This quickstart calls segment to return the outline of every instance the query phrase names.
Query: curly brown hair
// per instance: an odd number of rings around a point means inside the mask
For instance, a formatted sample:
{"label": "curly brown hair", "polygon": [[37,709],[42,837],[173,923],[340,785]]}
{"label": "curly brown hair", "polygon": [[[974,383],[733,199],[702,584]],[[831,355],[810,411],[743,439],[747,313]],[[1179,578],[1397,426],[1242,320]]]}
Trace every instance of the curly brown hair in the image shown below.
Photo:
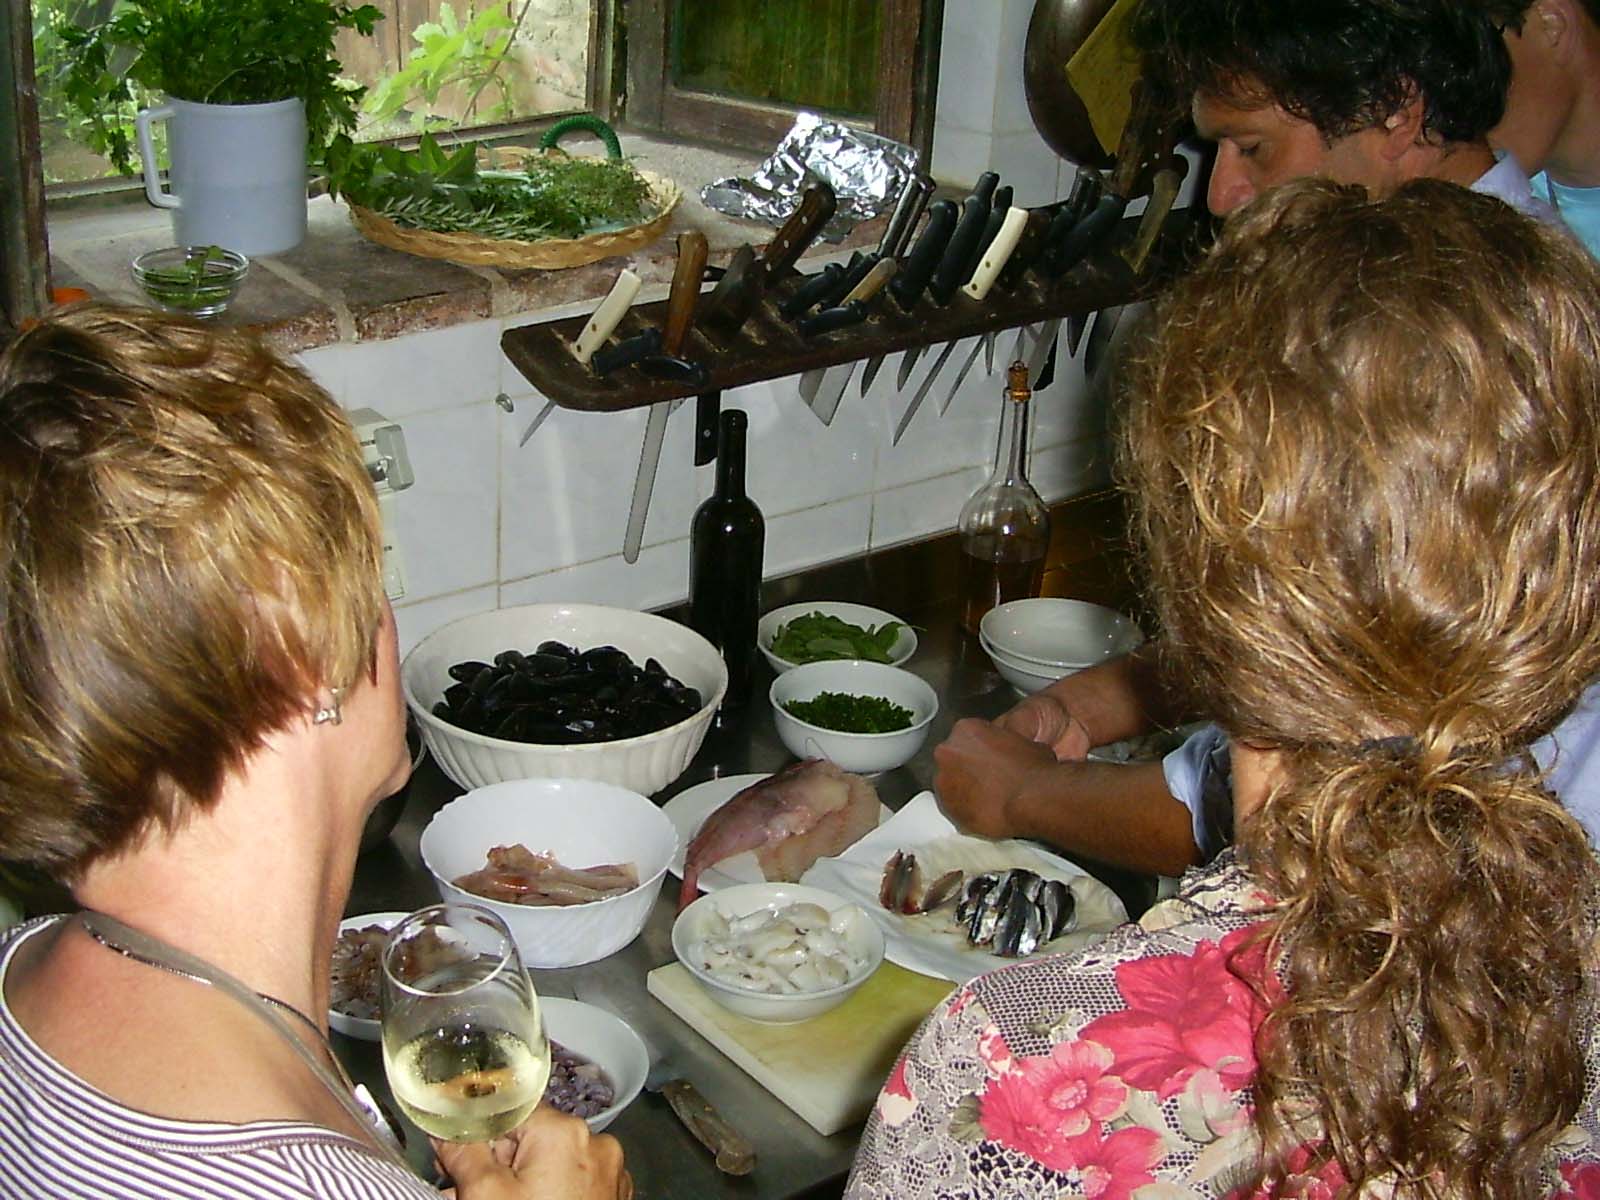
{"label": "curly brown hair", "polygon": [[1284,774],[1264,805],[1237,830],[1240,855],[1277,902],[1267,947],[1280,981],[1258,1040],[1255,1123],[1263,1141],[1262,1180],[1281,1179],[1287,1153],[1310,1138],[1339,1164],[1353,1196],[1369,1183],[1394,1184],[1398,1196],[1532,1197],[1585,1088],[1580,1038],[1594,1018],[1592,942],[1599,871],[1582,828],[1545,787],[1527,752],[1600,673],[1600,272],[1575,244],[1493,200],[1438,181],[1419,181],[1378,202],[1360,190],[1311,180],[1277,189],[1231,220],[1210,258],[1159,305],[1157,334],[1135,366],[1120,465],[1147,546],[1154,603],[1176,660],[1233,738],[1280,752]]}

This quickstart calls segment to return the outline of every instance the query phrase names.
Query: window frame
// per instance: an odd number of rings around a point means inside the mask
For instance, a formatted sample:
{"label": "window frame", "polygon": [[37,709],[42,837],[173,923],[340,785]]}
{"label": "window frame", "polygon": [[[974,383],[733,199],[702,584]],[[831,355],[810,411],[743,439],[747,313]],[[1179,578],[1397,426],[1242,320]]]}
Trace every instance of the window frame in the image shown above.
{"label": "window frame", "polygon": [[[628,19],[626,117],[630,126],[669,137],[693,128],[698,139],[751,150],[768,150],[791,128],[797,108],[691,90],[670,82],[673,0],[630,0]],[[930,155],[944,0],[882,0],[883,10],[878,51],[878,104],[871,127],[880,134],[912,145],[926,161]]]}
{"label": "window frame", "polygon": [[1,337],[46,309],[49,293],[48,248],[45,220],[45,198],[34,75],[30,0],[5,0],[0,10],[0,125],[0,311],[8,328],[0,332]]}

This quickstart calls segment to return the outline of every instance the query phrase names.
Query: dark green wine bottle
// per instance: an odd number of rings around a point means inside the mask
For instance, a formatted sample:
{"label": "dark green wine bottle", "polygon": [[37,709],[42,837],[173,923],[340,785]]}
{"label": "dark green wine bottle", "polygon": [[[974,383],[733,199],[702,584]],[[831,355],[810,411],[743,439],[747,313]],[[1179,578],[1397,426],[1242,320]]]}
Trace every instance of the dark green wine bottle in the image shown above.
{"label": "dark green wine bottle", "polygon": [[765,523],[758,507],[745,492],[747,414],[737,409],[721,413],[715,491],[694,513],[690,535],[690,625],[720,650],[730,676],[723,707],[737,710],[748,702],[757,652],[756,633],[760,609]]}

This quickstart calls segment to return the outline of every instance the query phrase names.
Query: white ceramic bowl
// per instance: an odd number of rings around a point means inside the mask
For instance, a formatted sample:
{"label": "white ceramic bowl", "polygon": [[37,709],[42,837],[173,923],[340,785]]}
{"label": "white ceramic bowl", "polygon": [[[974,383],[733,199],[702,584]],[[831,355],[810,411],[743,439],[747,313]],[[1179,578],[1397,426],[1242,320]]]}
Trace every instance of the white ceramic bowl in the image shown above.
{"label": "white ceramic bowl", "polygon": [[[769,692],[779,739],[799,758],[826,758],[849,772],[870,776],[905,764],[921,749],[939,705],[932,687],[907,669],[857,660],[838,660],[799,665],[775,678]],[[882,697],[911,710],[913,723],[903,730],[876,734],[839,732],[806,722],[788,712],[783,706],[791,701],[812,699],[823,692]]]}
{"label": "white ceramic bowl", "polygon": [[1133,620],[1105,606],[1064,598],[1031,598],[1004,603],[986,613],[980,623],[980,636],[989,646],[1036,671],[1051,667],[1080,667],[1094,664],[1136,648],[1145,639]]}
{"label": "white ceramic bowl", "polygon": [[[840,1005],[867,980],[883,961],[885,950],[884,932],[859,906],[832,892],[794,883],[753,883],[734,886],[701,896],[679,914],[672,928],[673,951],[692,977],[721,1006],[751,1020],[771,1024],[789,1024],[813,1018]],[[714,911],[730,920],[764,910],[776,910],[801,901],[817,903],[832,913],[848,912],[843,941],[855,956],[865,959],[865,965],[840,986],[821,991],[790,994],[773,994],[737,987],[713,978],[694,962],[690,947],[705,936],[707,923]]]}
{"label": "white ceramic bowl", "polygon": [[1020,695],[1028,695],[1041,690],[1058,679],[1082,669],[1082,666],[1042,666],[1020,663],[1012,659],[998,655],[985,642],[985,646],[997,671]]}
{"label": "white ceramic bowl", "polygon": [[[571,967],[603,958],[631,942],[640,932],[658,895],[660,882],[679,845],[671,820],[645,796],[614,785],[585,780],[512,780],[471,791],[441,808],[422,831],[419,850],[424,865],[434,875],[441,898],[481,905],[501,916],[515,937],[525,964],[531,968]],[[519,905],[478,896],[456,887],[451,881],[485,866],[489,849],[519,843],[535,852],[550,852],[565,866],[579,868],[605,863],[634,862],[641,884],[627,893],[587,903],[562,906]]]}
{"label": "white ceramic bowl", "polygon": [[816,613],[832,616],[865,629],[876,628],[890,622],[899,622],[902,627],[889,651],[890,665],[898,665],[910,658],[917,648],[917,637],[910,625],[894,615],[883,610],[850,602],[820,601],[788,605],[770,611],[760,619],[757,629],[758,647],[775,672],[780,674],[799,665],[774,653],[771,647],[779,629],[796,618]]}
{"label": "white ceramic bowl", "polygon": [[647,1049],[638,1034],[620,1018],[598,1007],[574,1000],[540,996],[540,1005],[548,1038],[598,1065],[609,1079],[615,1094],[613,1105],[586,1119],[592,1133],[602,1131],[638,1096],[646,1080],[649,1062]]}
{"label": "white ceramic bowl", "polygon": [[[361,1018],[348,1015],[330,1006],[329,1013],[329,1024],[335,1030],[348,1036],[376,1042],[381,1040],[381,1020]],[[362,914],[342,919],[339,928],[340,934],[363,929],[376,925],[386,929],[391,929],[409,914],[404,912],[391,911]],[[374,989],[379,987],[378,976],[383,968],[379,964],[374,980]]]}
{"label": "white ceramic bowl", "polygon": [[[570,604],[541,604],[501,609],[476,614],[445,625],[424,639],[407,655],[401,671],[406,698],[421,727],[428,749],[446,775],[462,787],[475,788],[512,779],[535,778],[593,779],[649,795],[667,786],[683,772],[703,741],[728,683],[726,669],[716,648],[691,629],[660,616],[613,607]],[[697,713],[673,726],[638,737],[581,745],[529,744],[468,732],[434,715],[433,708],[451,682],[448,667],[465,660],[489,661],[506,649],[529,651],[548,639],[586,650],[613,644],[640,664],[654,656],[670,675],[701,693],[704,703]]]}

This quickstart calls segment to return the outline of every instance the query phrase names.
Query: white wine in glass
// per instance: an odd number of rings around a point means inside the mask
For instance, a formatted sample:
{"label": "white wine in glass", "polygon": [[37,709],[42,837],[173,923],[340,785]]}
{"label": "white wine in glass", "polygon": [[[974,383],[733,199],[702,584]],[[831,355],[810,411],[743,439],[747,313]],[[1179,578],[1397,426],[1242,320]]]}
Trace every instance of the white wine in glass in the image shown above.
{"label": "white wine in glass", "polygon": [[393,1097],[406,1116],[429,1135],[452,1141],[488,1141],[518,1126],[542,1099],[552,1064],[536,994],[521,963],[514,939],[497,914],[476,905],[446,902],[411,914],[392,929],[383,956],[383,1058]]}

